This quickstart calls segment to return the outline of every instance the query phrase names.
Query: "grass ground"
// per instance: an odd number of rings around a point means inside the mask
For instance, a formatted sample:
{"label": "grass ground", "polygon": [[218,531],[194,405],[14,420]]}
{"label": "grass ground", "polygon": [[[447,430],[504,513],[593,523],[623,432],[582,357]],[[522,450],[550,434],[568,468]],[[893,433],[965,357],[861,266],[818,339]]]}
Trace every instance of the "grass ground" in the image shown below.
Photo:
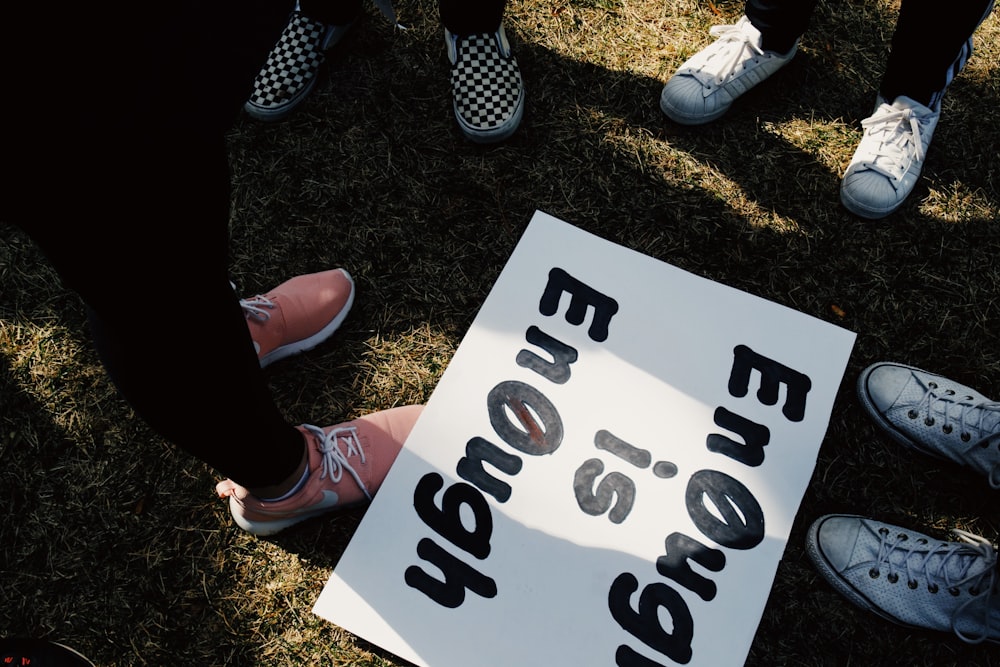
{"label": "grass ground", "polygon": [[[229,134],[233,169],[232,274],[244,293],[258,292],[298,273],[345,265],[358,281],[358,302],[340,333],[315,351],[267,370],[278,403],[296,420],[328,424],[376,409],[426,400],[535,209],[540,209],[617,243],[857,332],[858,338],[833,418],[751,651],[747,665],[998,665],[998,653],[950,637],[893,626],[853,607],[816,576],[801,545],[811,519],[828,511],[860,512],[937,534],[957,526],[995,539],[1000,525],[996,495],[974,474],[904,452],[878,435],[852,396],[856,374],[873,360],[899,360],[943,373],[1000,397],[1000,360],[997,250],[1000,245],[1000,125],[1000,21],[994,16],[979,30],[977,55],[951,89],[920,185],[901,211],[882,222],[859,221],[838,205],[838,181],[860,135],[859,121],[870,113],[898,7],[892,0],[821,0],[795,61],[710,127],[682,128],[664,118],[656,105],[662,83],[683,60],[708,42],[708,26],[738,19],[742,3],[686,0],[511,0],[506,21],[526,81],[529,107],[521,130],[502,146],[480,147],[464,142],[451,116],[447,67],[435,2],[399,0],[395,6],[408,31],[393,30],[372,6],[359,26],[332,54],[315,94],[287,121],[266,126],[243,116]],[[33,246],[14,229],[0,226],[0,634],[45,636],[70,644],[103,665],[398,666],[398,659],[310,614],[311,607],[363,514],[363,509],[315,521],[272,539],[255,539],[237,528],[212,492],[215,473],[156,438],[117,398],[91,350],[79,301],[65,292]]]}

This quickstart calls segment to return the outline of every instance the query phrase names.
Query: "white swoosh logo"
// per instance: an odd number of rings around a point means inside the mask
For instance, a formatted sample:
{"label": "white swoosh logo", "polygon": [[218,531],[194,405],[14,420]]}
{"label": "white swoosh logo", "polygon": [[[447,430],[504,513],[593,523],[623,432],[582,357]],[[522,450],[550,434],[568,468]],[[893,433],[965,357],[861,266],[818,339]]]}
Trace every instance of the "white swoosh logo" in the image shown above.
{"label": "white swoosh logo", "polygon": [[339,504],[339,495],[332,490],[324,489],[323,492],[323,499],[311,507],[309,511],[333,508]]}
{"label": "white swoosh logo", "polygon": [[[303,508],[302,513],[307,514],[319,513],[337,507],[339,503],[339,495],[335,492],[324,488],[322,499],[307,508]],[[270,510],[265,506],[255,510],[265,514],[271,514],[281,516],[294,515],[294,512]]]}

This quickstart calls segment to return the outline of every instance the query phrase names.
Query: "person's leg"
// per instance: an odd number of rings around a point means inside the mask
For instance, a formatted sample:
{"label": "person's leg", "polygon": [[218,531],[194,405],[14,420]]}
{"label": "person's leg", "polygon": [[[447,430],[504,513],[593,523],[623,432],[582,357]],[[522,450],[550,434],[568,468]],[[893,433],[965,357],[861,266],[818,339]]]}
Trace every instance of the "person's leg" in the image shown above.
{"label": "person's leg", "polygon": [[788,52],[807,29],[809,20],[815,8],[816,0],[747,0],[745,7],[745,14],[762,35],[761,48],[783,54]]}
{"label": "person's leg", "polygon": [[[147,32],[119,36],[112,17],[117,9],[69,6],[50,26],[57,37],[52,56],[72,57],[80,78],[67,77],[58,88],[19,68],[20,58],[0,57],[0,74],[33,103],[0,107],[0,122],[19,129],[7,141],[5,157],[19,168],[9,175],[0,205],[0,222],[19,224],[44,251],[66,286],[80,294],[90,313],[98,348],[113,380],[137,413],[168,440],[265,497],[305,484],[308,464],[323,465],[323,474],[310,475],[309,494],[285,499],[279,529],[316,513],[341,506],[335,499],[360,493],[350,485],[365,482],[364,497],[371,497],[402,444],[419,410],[378,413],[371,417],[382,429],[341,425],[332,431],[358,433],[363,445],[342,452],[340,445],[287,422],[276,407],[264,380],[243,307],[229,284],[227,267],[229,184],[224,132],[245,94],[255,62],[247,46],[255,41],[252,34],[221,31],[232,19],[224,6],[177,2],[150,24],[158,39]],[[4,25],[0,56],[22,54],[34,36]],[[82,101],[84,92],[101,99],[102,107],[86,106],[67,115],[62,95]],[[335,464],[356,470],[346,489],[325,473]],[[38,24],[40,10],[30,4],[15,7],[23,24]],[[279,294],[269,301],[281,310],[272,319],[295,331]],[[192,102],[179,113],[167,103],[179,96]],[[119,76],[104,79],[93,74],[109,71]],[[119,63],[122,48],[131,58]]]}
{"label": "person's leg", "polygon": [[242,310],[229,282],[227,236],[229,189],[227,157],[223,140],[176,137],[146,142],[134,136],[134,148],[120,150],[100,179],[78,175],[69,189],[76,210],[101,212],[75,221],[68,210],[40,210],[22,225],[47,255],[67,287],[77,292],[87,305],[96,345],[110,377],[138,415],[163,437],[223,473],[253,487],[278,484],[300,464],[303,452],[302,438],[275,407],[258,362]]}
{"label": "person's leg", "polygon": [[972,33],[992,9],[992,0],[957,3],[944,9],[939,3],[908,0],[902,3],[893,38],[891,51],[873,114],[862,122],[863,136],[841,181],[841,201],[848,210],[862,217],[876,219],[890,214],[902,206],[916,185],[941,112],[941,101],[947,88],[965,65],[972,51]]}
{"label": "person's leg", "polygon": [[[255,349],[243,304],[234,294],[225,272],[225,219],[213,214],[226,210],[225,179],[220,185],[217,175],[226,173],[224,161],[213,161],[204,153],[179,177],[153,165],[135,180],[124,176],[114,185],[135,190],[104,209],[105,221],[120,220],[163,185],[183,195],[145,215],[124,220],[134,232],[123,232],[126,226],[48,224],[46,215],[24,226],[46,252],[67,284],[81,294],[90,311],[97,346],[112,380],[140,417],[168,440],[230,478],[216,486],[220,496],[227,497],[234,520],[246,530],[263,535],[272,534],[316,515],[370,500],[380,486],[420,413],[420,405],[380,411],[333,427],[292,426],[275,406],[260,367],[264,360]],[[314,319],[297,308],[305,295],[294,278],[251,304],[253,311],[271,315],[266,321],[288,332],[302,332],[302,319]],[[174,145],[186,156],[199,157],[192,144],[178,141]],[[93,202],[76,200],[87,211],[108,194],[98,191]],[[169,162],[166,149],[155,151],[158,166]],[[330,271],[333,276],[334,287],[344,281],[339,271]],[[324,295],[313,295],[312,303],[328,304]],[[306,275],[305,290],[315,281]]]}
{"label": "person's leg", "polygon": [[499,28],[503,18],[506,4],[506,0],[440,0],[439,7],[440,16],[443,26],[452,33],[461,36],[470,35],[478,33],[493,33]]}
{"label": "person's leg", "polygon": [[510,137],[520,125],[524,109],[524,85],[518,65],[506,35],[502,22],[506,4],[505,0],[441,0],[439,4],[440,17],[445,29],[445,41],[451,69],[453,111],[460,129],[468,140],[478,143],[495,143]]}
{"label": "person's leg", "polygon": [[[23,59],[3,58],[4,80],[14,80],[30,104],[4,105],[4,126],[21,128],[7,143],[7,158],[18,165],[3,199],[2,220],[20,225],[47,255],[66,287],[77,292],[88,307],[98,348],[115,384],[140,416],[168,440],[226,474],[236,475],[253,486],[278,483],[302,461],[303,444],[274,406],[260,371],[239,303],[228,282],[229,172],[224,136],[245,97],[258,61],[280,28],[280,16],[256,1],[204,4],[183,0],[155,9],[136,8],[139,18],[149,11],[146,31],[120,33],[113,18],[118,9],[112,5],[92,7],[55,3],[58,11],[45,22],[52,29],[51,57],[71,60],[80,76],[65,76],[56,87],[23,69]],[[2,47],[15,53],[34,36],[18,33],[7,23]],[[38,24],[45,9],[28,4],[14,9],[22,25]],[[263,416],[258,431],[236,423],[256,414]],[[242,444],[226,433],[236,427]],[[187,101],[183,107],[171,106],[178,98]],[[244,445],[254,456],[240,455]]]}
{"label": "person's leg", "polygon": [[362,10],[362,0],[299,0],[299,10],[308,17],[327,25],[348,25],[358,18]]}
{"label": "person's leg", "polygon": [[941,100],[948,86],[964,67],[972,53],[973,33],[993,9],[993,0],[973,0],[951,4],[945,7],[938,3],[903,0],[892,40],[891,49],[879,91],[884,100],[891,102],[899,95],[904,95],[932,109],[939,109]]}

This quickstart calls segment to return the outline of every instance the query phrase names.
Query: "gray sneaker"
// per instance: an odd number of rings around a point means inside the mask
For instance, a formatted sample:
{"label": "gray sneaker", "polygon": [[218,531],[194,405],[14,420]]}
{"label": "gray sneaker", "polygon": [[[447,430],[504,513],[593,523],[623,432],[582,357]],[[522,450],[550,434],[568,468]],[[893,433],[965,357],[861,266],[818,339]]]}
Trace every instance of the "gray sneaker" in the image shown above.
{"label": "gray sneaker", "polygon": [[904,626],[951,632],[967,643],[1000,642],[1000,579],[997,575],[997,550],[986,539],[964,531],[952,531],[960,541],[953,542],[943,541],[892,525],[854,515],[826,515],[816,520],[809,528],[806,539],[807,552],[817,570],[834,588],[855,604],[884,618]]}
{"label": "gray sneaker", "polygon": [[1000,405],[972,389],[946,378],[903,364],[880,362],[870,366],[860,374],[857,385],[857,392],[860,402],[880,427],[901,444],[937,458],[949,460],[972,469],[986,476],[991,488],[1000,489]]}

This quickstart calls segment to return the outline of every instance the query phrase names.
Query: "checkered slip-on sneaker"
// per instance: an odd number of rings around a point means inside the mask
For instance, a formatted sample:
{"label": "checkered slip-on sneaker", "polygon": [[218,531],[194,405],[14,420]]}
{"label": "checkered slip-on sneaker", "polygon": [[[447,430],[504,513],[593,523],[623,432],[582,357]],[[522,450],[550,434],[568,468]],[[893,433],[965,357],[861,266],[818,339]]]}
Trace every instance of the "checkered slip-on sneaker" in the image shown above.
{"label": "checkered slip-on sneaker", "polygon": [[289,22],[255,79],[252,93],[244,108],[250,116],[263,121],[277,121],[289,114],[294,108],[306,98],[316,84],[318,71],[325,58],[325,52],[341,40],[353,24],[329,26],[309,18],[297,11],[292,13]]}
{"label": "checkered slip-on sneaker", "polygon": [[501,24],[496,32],[459,36],[445,29],[446,45],[451,66],[451,78],[454,114],[463,133],[469,140],[478,143],[492,143],[501,141],[512,135],[522,121],[524,106],[524,86],[517,63]]}

